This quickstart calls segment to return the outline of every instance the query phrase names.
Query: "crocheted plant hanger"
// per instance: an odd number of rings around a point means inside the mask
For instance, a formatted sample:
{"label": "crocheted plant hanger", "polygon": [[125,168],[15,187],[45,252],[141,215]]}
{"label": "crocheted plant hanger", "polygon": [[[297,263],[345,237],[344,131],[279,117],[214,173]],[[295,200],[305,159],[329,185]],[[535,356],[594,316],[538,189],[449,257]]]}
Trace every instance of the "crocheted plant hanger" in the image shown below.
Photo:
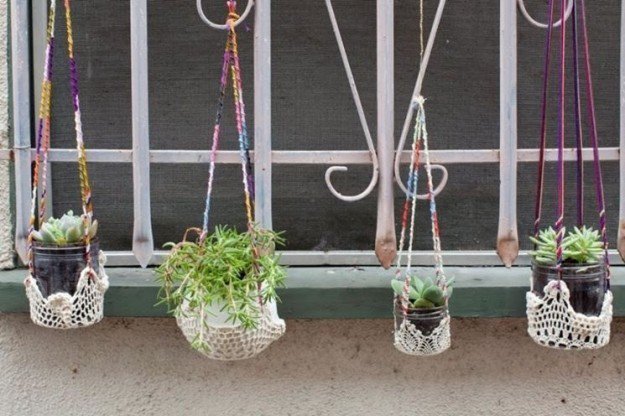
{"label": "crocheted plant hanger", "polygon": [[[52,76],[55,39],[54,35],[56,11],[56,0],[51,0],[49,8],[46,54],[43,77],[33,178],[32,197],[28,243],[29,274],[25,280],[26,293],[30,303],[31,318],[37,325],[59,329],[69,329],[89,326],[102,320],[104,295],[108,287],[108,278],[104,270],[105,257],[102,252],[98,253],[99,269],[97,273],[91,266],[91,243],[87,225],[91,223],[93,215],[93,206],[87,168],[87,163],[82,128],[79,96],[77,64],[75,59],[70,0],[64,0],[71,87],[76,137],[76,145],[78,156],[78,167],[83,215],[85,223],[85,267],[80,276],[75,294],[63,293],[56,293],[44,298],[34,277],[33,231],[44,222],[46,206],[47,165],[50,142]],[[37,198],[41,186],[41,191],[37,217]],[[39,170],[41,169],[41,185],[39,181]]]}
{"label": "crocheted plant hanger", "polygon": [[[605,296],[600,316],[588,316],[575,312],[570,303],[570,291],[562,277],[563,255],[562,241],[564,236],[564,197],[565,191],[564,180],[565,103],[566,47],[566,0],[561,0],[561,32],[559,116],[557,176],[557,215],[554,227],[556,232],[556,261],[557,280],[551,281],[544,289],[544,297],[539,297],[531,289],[527,294],[528,333],[534,341],[544,346],[562,349],[592,349],[601,347],[609,343],[612,314],[612,294],[609,288],[610,269],[608,259],[608,248],[604,194],[599,152],[586,20],[585,0],[573,0],[572,25],[572,51],[573,55],[575,122],[577,165],[576,177],[577,187],[577,222],[580,226],[584,224],[583,161],[582,155],[583,143],[578,41],[578,17],[581,28],[583,43],[586,94],[588,101],[588,129],[593,152],[593,169],[600,229],[605,251],[604,257],[607,283]],[[546,139],[546,121],[548,86],[552,36],[554,25],[554,0],[549,0],[548,6],[549,22],[547,29],[541,115],[540,154],[539,159],[537,193],[535,212],[534,234],[538,235],[540,226],[542,205]]]}
{"label": "crocheted plant hanger", "polygon": [[[276,302],[264,303],[259,295],[259,306],[261,310],[261,316],[256,328],[246,329],[239,323],[229,323],[217,324],[209,322],[208,315],[203,312],[207,309],[212,309],[212,305],[201,305],[194,309],[184,301],[180,306],[182,313],[177,314],[177,323],[188,341],[192,342],[200,337],[209,348],[200,351],[207,357],[219,360],[237,360],[250,358],[260,353],[274,341],[281,337],[285,330],[285,322],[278,317]],[[249,150],[249,143],[244,102],[235,22],[239,19],[235,1],[227,1],[228,13],[227,25],[229,26],[223,61],[217,113],[213,132],[210,159],[208,183],[202,229],[199,241],[200,245],[208,235],[209,218],[217,152],[219,145],[221,122],[229,74],[232,83],[240,156],[245,208],[248,230],[252,231],[254,224],[254,208],[253,204],[254,192],[253,170]],[[259,256],[258,248],[253,246],[254,255]]]}
{"label": "crocheted plant hanger", "polygon": [[[395,279],[404,281],[403,291],[401,295],[394,294],[394,305],[400,302],[403,319],[395,321],[394,344],[398,350],[407,354],[419,356],[437,355],[450,347],[450,320],[447,310],[447,298],[445,302],[445,315],[438,325],[430,334],[424,335],[408,318],[408,311],[411,274],[411,266],[415,228],[416,207],[419,197],[417,191],[421,153],[424,157],[427,182],[427,198],[429,202],[432,238],[435,262],[435,284],[443,290],[447,290],[447,280],[444,271],[438,218],[436,206],[432,172],[432,165],[430,160],[427,128],[424,104],[426,99],[420,95],[413,98],[412,104],[416,109],[415,124],[412,145],[411,159],[408,176],[406,197],[403,207],[402,221]],[[421,63],[423,66],[423,0],[420,0],[420,27]],[[406,263],[402,271],[402,262],[405,256]]]}

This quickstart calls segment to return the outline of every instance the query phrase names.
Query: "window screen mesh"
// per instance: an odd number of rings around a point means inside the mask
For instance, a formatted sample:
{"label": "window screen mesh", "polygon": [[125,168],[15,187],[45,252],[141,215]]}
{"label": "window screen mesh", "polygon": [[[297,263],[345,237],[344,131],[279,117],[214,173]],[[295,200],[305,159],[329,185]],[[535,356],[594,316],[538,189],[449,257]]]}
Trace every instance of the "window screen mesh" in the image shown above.
{"label": "window screen mesh", "polygon": [[[276,0],[272,2],[272,122],[273,146],[276,150],[344,150],[367,149],[323,0],[296,2]],[[424,87],[432,149],[493,149],[499,146],[499,3],[487,0],[447,3]],[[194,2],[186,0],[149,1],[150,144],[152,149],[207,149],[214,118],[225,35],[203,25],[196,14]],[[130,149],[131,145],[130,55],[129,1],[96,0],[74,4],[75,43],[80,74],[82,110],[86,144],[90,148]],[[326,166],[273,166],[273,227],[286,231],[290,249],[311,250],[342,249],[373,249],[375,233],[376,191],[365,200],[349,204],[333,198],[322,179]],[[499,177],[498,164],[449,165],[450,181],[438,200],[444,249],[492,249],[495,243],[498,211]],[[207,165],[151,165],[153,227],[156,246],[180,238],[186,227],[200,225],[207,172]],[[618,134],[618,3],[589,4],[590,31],[601,146],[616,146]],[[335,9],[371,130],[375,134],[375,36],[375,0],[334,0]],[[89,164],[103,247],[110,249],[130,249],[132,240],[132,170],[130,164]],[[519,16],[519,147],[536,147],[544,32],[530,26]],[[417,0],[395,2],[396,46],[396,124],[399,135],[418,69],[419,47]],[[68,81],[63,14],[57,14],[57,43],[55,63],[53,147],[73,147],[73,128]],[[239,166],[218,165],[212,223],[241,225],[244,219]],[[53,167],[55,215],[79,206],[76,164],[56,163]],[[519,228],[523,245],[533,219],[535,164],[519,164]],[[248,121],[253,127],[253,23],[251,19],[238,28]],[[345,194],[358,193],[367,186],[372,171],[366,166],[351,166],[349,172],[334,174],[335,186]],[[616,235],[618,164],[605,163],[606,195],[612,236]],[[237,149],[232,104],[228,96],[221,149]],[[417,249],[431,248],[427,205],[420,204]],[[205,2],[205,12],[215,20],[224,20],[225,8],[219,2]],[[544,16],[544,3],[532,0],[526,3],[536,17]],[[428,31],[437,2],[425,2]],[[396,219],[404,199],[398,189],[396,193]],[[590,219],[594,202],[590,186],[587,193]],[[552,200],[547,198],[546,214],[553,212]],[[547,189],[553,189],[552,174],[548,174]]]}

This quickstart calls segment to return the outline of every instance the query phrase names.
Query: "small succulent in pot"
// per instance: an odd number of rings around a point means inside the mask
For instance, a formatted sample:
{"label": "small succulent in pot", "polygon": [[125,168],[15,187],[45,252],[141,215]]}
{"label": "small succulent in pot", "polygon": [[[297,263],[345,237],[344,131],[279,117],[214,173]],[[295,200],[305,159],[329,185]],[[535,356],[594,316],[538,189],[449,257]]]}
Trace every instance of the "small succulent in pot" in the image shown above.
{"label": "small succulent in pot", "polygon": [[58,219],[51,217],[43,223],[38,231],[33,231],[32,237],[36,241],[42,244],[63,247],[71,245],[83,243],[85,232],[85,222],[87,224],[90,240],[96,237],[98,226],[98,220],[91,221],[84,216],[74,215],[72,209]]}
{"label": "small succulent in pot", "polygon": [[98,261],[99,245],[97,239],[98,220],[91,222],[84,216],[74,215],[71,210],[59,218],[50,218],[40,225],[40,229],[32,232],[33,246],[33,257],[34,277],[43,296],[45,297],[58,292],[75,293],[78,280],[82,271],[86,266],[85,226],[87,227],[90,239],[91,249],[91,265],[97,273],[99,269]]}
{"label": "small succulent in pot", "polygon": [[[429,277],[421,278],[417,276],[411,276],[410,279],[408,298],[409,302],[406,317],[411,323],[425,335],[429,335],[440,323],[447,314],[447,303],[452,294],[454,279],[451,278],[446,281],[444,288],[440,286]],[[391,283],[394,292],[397,296],[397,301],[395,305],[395,314],[396,324],[400,325],[404,318],[404,314],[401,304],[401,298],[404,294],[405,283],[403,280],[393,279]]]}
{"label": "small succulent in pot", "polygon": [[[565,235],[562,241],[561,246],[563,250],[563,264],[580,265],[596,264],[602,261],[605,253],[604,246],[600,233],[592,227],[574,227],[573,231],[566,234],[566,230],[564,230]],[[530,240],[535,244],[536,248],[530,254],[535,262],[542,265],[556,265],[556,231],[551,227],[540,231],[537,237],[530,237]]]}
{"label": "small succulent in pot", "polygon": [[537,237],[529,237],[535,245],[535,249],[529,252],[532,258],[532,290],[540,296],[548,282],[560,278],[566,283],[570,291],[570,301],[574,311],[597,317],[601,312],[604,297],[607,286],[606,278],[607,272],[605,261],[605,247],[599,232],[590,227],[582,227],[574,227],[573,231],[566,233],[561,243],[562,251],[562,260],[561,275],[558,276],[556,251],[557,243],[555,230],[550,227],[540,231]]}
{"label": "small succulent in pot", "polygon": [[[286,274],[285,268],[279,264],[279,256],[274,253],[275,246],[284,244],[282,234],[254,227],[245,232],[238,232],[235,228],[217,227],[214,233],[207,236],[204,240],[190,241],[185,240],[176,244],[167,242],[166,246],[172,249],[167,259],[156,271],[156,276],[162,287],[159,295],[161,302],[168,304],[170,311],[177,317],[185,313],[181,307],[185,302],[188,306],[185,317],[191,314],[205,317],[203,323],[208,326],[208,321],[219,325],[227,323],[249,329],[256,328],[261,318],[260,302],[265,303],[279,300],[276,290],[284,285]],[[202,351],[210,347],[198,336],[191,344],[193,348]]]}

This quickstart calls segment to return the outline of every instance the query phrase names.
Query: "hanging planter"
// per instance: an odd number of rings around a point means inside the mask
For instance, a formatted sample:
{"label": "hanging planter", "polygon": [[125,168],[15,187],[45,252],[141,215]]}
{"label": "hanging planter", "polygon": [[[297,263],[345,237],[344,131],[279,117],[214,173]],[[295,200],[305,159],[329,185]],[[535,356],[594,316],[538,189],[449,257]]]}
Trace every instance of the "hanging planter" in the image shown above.
{"label": "hanging planter", "polygon": [[276,289],[282,286],[286,274],[272,248],[283,243],[283,239],[276,233],[253,228],[242,234],[231,228],[218,227],[213,234],[195,241],[184,241],[175,245],[166,262],[157,269],[157,276],[163,287],[162,297],[170,306],[184,335],[194,348],[210,358],[224,360],[232,360],[249,358],[259,353],[283,334],[285,327],[284,321],[278,318],[276,304]]}
{"label": "hanging planter", "polygon": [[[394,312],[395,320],[394,345],[400,351],[410,355],[427,356],[442,353],[450,347],[451,340],[448,302],[452,292],[453,279],[446,279],[443,267],[441,245],[432,174],[432,166],[430,161],[424,104],[424,97],[419,97],[413,102],[417,109],[415,130],[413,140],[411,162],[405,202],[403,212],[396,277],[391,283],[394,293]],[[411,267],[415,226],[416,206],[419,195],[417,194],[418,176],[421,152],[425,158],[425,169],[427,177],[427,194],[425,198],[429,200],[430,216],[432,227],[433,247],[435,255],[435,278],[419,277],[412,272]],[[405,269],[402,263],[404,256],[406,261]]]}
{"label": "hanging planter", "polygon": [[[104,294],[108,287],[108,279],[104,270],[105,256],[99,249],[99,244],[96,238],[98,222],[93,219],[93,209],[82,130],[81,115],[79,106],[77,66],[74,58],[70,1],[65,0],[68,50],[74,114],[82,206],[83,215],[77,216],[70,211],[59,219],[51,218],[45,220],[47,167],[50,142],[50,118],[52,84],[51,80],[53,59],[56,0],[50,0],[48,20],[46,62],[43,80],[34,169],[29,240],[29,274],[25,280],[26,293],[29,301],[31,318],[38,325],[51,328],[64,329],[84,327],[99,322],[103,316]],[[40,226],[39,230],[35,229],[37,222]]]}
{"label": "hanging planter", "polygon": [[[419,72],[395,157],[395,179],[406,195],[403,210],[395,279],[391,282],[394,292],[394,345],[401,352],[412,355],[425,356],[440,354],[450,347],[451,341],[450,320],[448,305],[452,292],[453,279],[447,279],[444,270],[438,216],[435,198],[444,187],[447,180],[447,171],[443,166],[431,164],[430,159],[425,109],[425,99],[421,94],[421,89],[436,35],[442,16],[446,1],[440,0],[435,15],[426,47],[424,49],[424,29],[423,0],[420,0],[420,63]],[[429,200],[429,207],[434,258],[434,276],[416,276],[411,267],[415,229],[417,200]],[[415,114],[410,167],[406,186],[401,183],[399,169],[401,154],[409,132],[413,114]],[[417,194],[421,153],[425,158],[426,186],[427,191],[425,195]],[[438,188],[434,189],[432,172],[433,168],[441,169],[443,177]]]}
{"label": "hanging planter", "polygon": [[[528,333],[534,341],[543,346],[561,349],[593,349],[602,347],[609,342],[613,309],[612,304],[613,297],[610,289],[610,270],[608,261],[605,204],[593,96],[584,0],[572,0],[572,42],[574,78],[575,128],[577,155],[577,227],[567,234],[564,224],[564,183],[565,103],[566,47],[566,0],[561,0],[560,21],[561,26],[560,41],[560,78],[557,195],[557,217],[554,227],[540,231],[542,208],[546,140],[546,123],[549,69],[552,35],[554,28],[554,0],[549,0],[549,18],[543,86],[541,135],[534,237],[529,238],[533,242],[531,288],[526,296],[528,324]],[[586,96],[588,100],[588,130],[594,158],[593,168],[599,217],[599,232],[585,225],[584,204],[583,139],[578,41],[578,24],[582,33],[586,82]]]}
{"label": "hanging planter", "polygon": [[604,246],[599,232],[585,227],[581,229],[576,227],[574,232],[569,232],[562,241],[562,266],[557,267],[557,234],[551,227],[540,232],[538,238],[530,238],[537,248],[532,253],[532,273],[531,290],[527,295],[528,334],[538,343],[548,347],[568,349],[583,348],[598,348],[608,344],[610,337],[610,326],[612,318],[612,294],[607,289],[607,266],[604,256]]}
{"label": "hanging planter", "polygon": [[[280,234],[263,228],[254,221],[253,197],[254,193],[253,168],[250,156],[235,25],[239,18],[234,0],[227,3],[229,11],[227,25],[229,31],[222,69],[219,102],[211,149],[208,184],[202,229],[194,228],[187,230],[182,242],[177,244],[169,243],[171,250],[169,257],[155,272],[162,286],[161,297],[169,306],[177,321],[179,327],[193,348],[211,359],[224,360],[238,360],[254,357],[283,335],[286,323],[278,316],[276,303],[278,299],[276,289],[283,286],[286,273],[274,251],[275,247],[285,244]],[[237,126],[247,230],[242,232],[226,227],[217,227],[212,235],[208,231],[212,191],[220,133],[220,126],[228,77],[232,82]],[[190,232],[198,234],[198,238],[192,242],[187,239]]]}
{"label": "hanging planter", "polygon": [[[74,296],[82,272],[86,267],[87,246],[84,242],[85,233],[84,228],[85,221],[90,222],[89,219],[73,215],[73,211],[69,212],[59,219],[51,218],[43,223],[39,231],[32,231],[32,242],[34,278],[43,297],[47,297],[58,292],[64,292]],[[90,240],[90,250],[95,253],[99,253],[99,242],[95,239],[97,231],[97,220],[87,226]],[[97,275],[99,269],[98,257],[91,257],[89,265]]]}
{"label": "hanging planter", "polygon": [[450,347],[450,319],[446,302],[452,293],[451,278],[446,284],[446,290],[433,283],[431,278],[422,279],[413,275],[410,279],[410,286],[408,290],[408,303],[403,305],[402,300],[405,289],[405,283],[400,280],[393,280],[392,285],[395,295],[394,313],[395,319],[395,345],[401,351],[409,354],[422,355],[433,355],[444,351]]}
{"label": "hanging planter", "polygon": [[588,316],[598,316],[602,313],[607,284],[607,266],[604,260],[604,249],[599,232],[585,227],[581,229],[575,227],[574,232],[570,232],[562,241],[563,254],[563,262],[559,272],[556,257],[556,233],[551,227],[540,232],[538,238],[531,237],[532,242],[536,245],[536,249],[530,253],[532,257],[532,291],[538,295],[542,294],[545,287],[552,281],[560,279],[567,285],[570,293],[570,305],[578,312]]}

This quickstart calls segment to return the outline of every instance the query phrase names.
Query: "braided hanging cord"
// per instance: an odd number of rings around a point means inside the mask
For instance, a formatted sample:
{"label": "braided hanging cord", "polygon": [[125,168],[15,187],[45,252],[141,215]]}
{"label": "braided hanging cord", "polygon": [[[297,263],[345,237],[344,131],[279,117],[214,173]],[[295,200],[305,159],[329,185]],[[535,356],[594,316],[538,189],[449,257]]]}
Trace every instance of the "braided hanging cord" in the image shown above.
{"label": "braided hanging cord", "polygon": [[84,216],[85,230],[84,238],[86,243],[86,257],[88,265],[91,255],[91,251],[89,231],[89,224],[91,224],[93,216],[93,210],[91,190],[87,167],[87,161],[83,135],[80,106],[77,64],[75,59],[70,0],[64,0],[66,21],[68,50],[70,71],[70,76],[76,138],[76,147],[78,155],[78,166],[81,192],[82,208]]}
{"label": "braided hanging cord", "polygon": [[[33,258],[33,233],[36,227],[42,224],[45,216],[47,187],[47,166],[50,137],[51,111],[52,75],[52,68],[54,53],[54,42],[55,44],[54,32],[56,12],[56,4],[55,0],[51,0],[50,3],[46,36],[46,52],[41,92],[41,98],[37,128],[35,164],[33,174],[33,181],[30,218],[29,222],[28,245],[29,270],[32,273],[34,269]],[[39,204],[39,217],[37,222],[37,202],[39,183],[39,173],[40,167],[42,171],[41,175],[42,189]]]}
{"label": "braided hanging cord", "polygon": [[249,149],[249,142],[242,88],[241,73],[238,52],[237,36],[234,23],[240,18],[236,11],[236,1],[228,1],[227,6],[229,11],[227,23],[229,28],[224,54],[220,83],[220,92],[215,123],[213,131],[209,169],[209,177],[204,210],[202,232],[200,240],[204,240],[208,234],[212,193],[216,162],[216,156],[218,151],[225,96],[228,83],[229,74],[232,80],[233,96],[238,136],[244,194],[244,204],[248,226],[251,230],[254,222],[254,208],[253,203],[254,193],[253,170]]}
{"label": "braided hanging cord", "polygon": [[[412,148],[411,162],[408,175],[406,199],[403,208],[397,266],[395,275],[397,279],[401,279],[402,271],[402,261],[405,256],[404,285],[404,292],[400,299],[404,314],[407,314],[408,297],[410,286],[410,275],[415,229],[415,225],[417,198],[418,172],[420,165],[420,156],[422,152],[425,159],[425,166],[427,181],[427,191],[429,202],[432,238],[435,261],[436,282],[442,289],[446,289],[439,224],[433,185],[432,167],[429,154],[428,136],[424,104],[425,98],[421,96],[414,99],[414,104],[417,108]],[[405,241],[408,233],[408,242]]]}

